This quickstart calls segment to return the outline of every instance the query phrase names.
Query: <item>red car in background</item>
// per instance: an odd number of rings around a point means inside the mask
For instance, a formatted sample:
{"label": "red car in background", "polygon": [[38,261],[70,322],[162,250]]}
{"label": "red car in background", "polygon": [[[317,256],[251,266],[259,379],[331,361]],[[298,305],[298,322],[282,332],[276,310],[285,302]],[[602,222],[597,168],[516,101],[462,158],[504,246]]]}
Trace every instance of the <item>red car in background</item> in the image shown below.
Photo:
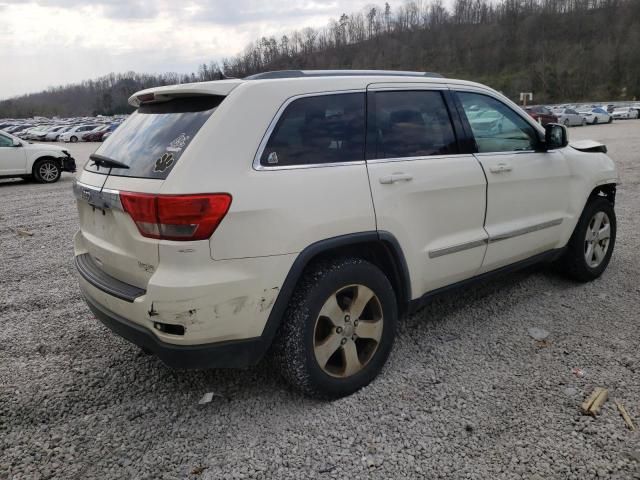
{"label": "red car in background", "polygon": [[90,132],[84,135],[83,140],[88,142],[97,141],[103,141],[105,134],[113,132],[120,124],[112,124],[110,125],[105,125],[105,126]]}
{"label": "red car in background", "polygon": [[528,107],[525,107],[525,111],[535,120],[544,125],[551,123],[557,123],[558,119],[549,108],[542,106],[532,106]]}

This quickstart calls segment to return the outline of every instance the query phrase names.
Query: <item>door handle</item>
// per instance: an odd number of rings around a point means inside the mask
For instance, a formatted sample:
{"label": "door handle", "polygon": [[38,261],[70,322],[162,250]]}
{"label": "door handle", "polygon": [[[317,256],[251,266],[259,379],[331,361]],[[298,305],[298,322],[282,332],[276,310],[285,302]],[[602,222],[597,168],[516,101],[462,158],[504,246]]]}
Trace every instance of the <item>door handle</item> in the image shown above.
{"label": "door handle", "polygon": [[413,179],[411,175],[403,173],[395,173],[390,175],[381,177],[379,179],[380,184],[391,184],[402,181],[409,181]]}
{"label": "door handle", "polygon": [[510,164],[504,163],[498,163],[497,165],[490,167],[490,172],[493,173],[499,173],[508,172],[512,171],[512,167]]}

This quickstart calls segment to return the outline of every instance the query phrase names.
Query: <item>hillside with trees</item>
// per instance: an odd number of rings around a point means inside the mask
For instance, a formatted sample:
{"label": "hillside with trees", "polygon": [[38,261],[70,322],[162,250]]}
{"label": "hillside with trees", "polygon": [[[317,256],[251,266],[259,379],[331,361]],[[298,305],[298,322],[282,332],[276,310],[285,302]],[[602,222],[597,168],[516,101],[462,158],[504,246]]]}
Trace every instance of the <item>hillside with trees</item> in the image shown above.
{"label": "hillside with trees", "polygon": [[191,81],[204,81],[220,78],[221,72],[230,77],[243,77],[257,72],[281,69],[391,69],[433,71],[455,78],[471,79],[485,83],[517,100],[519,92],[534,92],[536,102],[622,100],[640,99],[640,0],[456,0],[450,10],[439,0],[427,1],[411,1],[398,6],[387,4],[342,16],[320,29],[305,28],[279,37],[264,37],[247,46],[239,56],[204,65],[191,75],[166,74],[161,76],[133,74],[115,75],[0,102],[0,116],[108,114],[130,111],[125,99],[136,90],[152,86]]}

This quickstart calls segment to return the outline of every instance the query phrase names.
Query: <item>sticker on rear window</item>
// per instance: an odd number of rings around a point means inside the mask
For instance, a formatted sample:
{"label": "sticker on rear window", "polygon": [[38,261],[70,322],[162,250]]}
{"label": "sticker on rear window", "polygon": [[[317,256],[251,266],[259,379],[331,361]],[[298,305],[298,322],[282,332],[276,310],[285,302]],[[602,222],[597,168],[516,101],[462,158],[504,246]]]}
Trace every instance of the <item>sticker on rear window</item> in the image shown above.
{"label": "sticker on rear window", "polygon": [[190,138],[189,136],[182,132],[178,137],[173,140],[167,147],[166,150],[169,152],[179,152],[183,150]]}
{"label": "sticker on rear window", "polygon": [[174,157],[172,153],[164,153],[160,158],[156,160],[154,168],[154,172],[163,172],[172,165],[174,161]]}

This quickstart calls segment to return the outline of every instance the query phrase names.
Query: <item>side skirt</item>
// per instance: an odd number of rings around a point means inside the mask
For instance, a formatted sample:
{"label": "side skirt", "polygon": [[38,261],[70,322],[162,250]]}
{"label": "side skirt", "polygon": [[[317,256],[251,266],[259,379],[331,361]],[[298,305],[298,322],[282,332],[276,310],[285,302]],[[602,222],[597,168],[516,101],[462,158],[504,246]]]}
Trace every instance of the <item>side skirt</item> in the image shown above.
{"label": "side skirt", "polygon": [[562,255],[565,251],[566,247],[550,250],[509,265],[476,276],[462,281],[427,292],[421,297],[410,301],[408,311],[410,314],[414,313],[425,306],[431,299],[444,293],[462,288],[516,271],[520,270],[535,264],[554,261]]}

